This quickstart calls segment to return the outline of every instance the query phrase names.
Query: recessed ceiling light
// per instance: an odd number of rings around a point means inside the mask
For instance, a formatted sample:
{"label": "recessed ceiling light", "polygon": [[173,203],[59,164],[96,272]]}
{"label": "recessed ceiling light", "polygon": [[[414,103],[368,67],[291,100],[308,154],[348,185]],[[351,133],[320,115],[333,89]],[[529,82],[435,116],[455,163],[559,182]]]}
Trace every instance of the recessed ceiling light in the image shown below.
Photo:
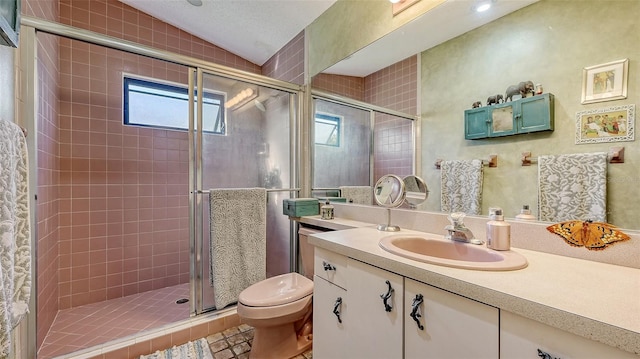
{"label": "recessed ceiling light", "polygon": [[191,5],[196,6],[202,6],[202,0],[187,0]]}
{"label": "recessed ceiling light", "polygon": [[483,3],[477,6],[476,9],[477,12],[482,12],[486,11],[491,7],[491,3],[489,2],[485,2],[487,3]]}
{"label": "recessed ceiling light", "polygon": [[403,0],[388,0],[393,4],[398,3],[402,1]]}

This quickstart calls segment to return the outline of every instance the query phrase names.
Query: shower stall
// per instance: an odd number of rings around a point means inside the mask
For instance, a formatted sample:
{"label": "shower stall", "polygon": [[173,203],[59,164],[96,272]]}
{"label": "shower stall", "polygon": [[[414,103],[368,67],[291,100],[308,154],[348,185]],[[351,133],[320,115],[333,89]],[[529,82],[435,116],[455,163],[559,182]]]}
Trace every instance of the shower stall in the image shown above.
{"label": "shower stall", "polygon": [[39,358],[48,358],[167,325],[217,309],[209,281],[209,204],[207,192],[211,189],[262,187],[267,189],[267,277],[290,271],[292,226],[281,210],[282,199],[297,195],[296,158],[301,87],[261,76],[42,20],[24,18],[22,48],[34,50],[34,56],[25,55],[24,72],[35,73],[30,98],[24,100],[34,108],[28,127],[35,138],[29,150],[38,154],[30,170],[38,177],[33,193],[37,193],[37,309],[37,345]]}

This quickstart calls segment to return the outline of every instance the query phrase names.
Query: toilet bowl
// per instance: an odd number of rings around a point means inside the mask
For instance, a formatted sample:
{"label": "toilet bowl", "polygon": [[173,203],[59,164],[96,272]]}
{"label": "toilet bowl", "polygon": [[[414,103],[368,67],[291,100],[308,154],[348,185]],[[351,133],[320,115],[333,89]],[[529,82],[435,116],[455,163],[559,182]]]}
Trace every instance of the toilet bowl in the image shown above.
{"label": "toilet bowl", "polygon": [[282,359],[294,357],[310,349],[312,345],[312,326],[313,264],[313,247],[307,243],[307,235],[320,231],[300,227],[299,236],[300,253],[304,276],[297,273],[288,273],[272,277],[252,285],[241,292],[238,299],[237,311],[240,321],[254,328],[254,336],[249,359]]}
{"label": "toilet bowl", "polygon": [[308,350],[312,344],[312,304],[313,282],[307,278],[297,273],[288,273],[266,279],[251,286],[240,293],[237,308],[237,312],[242,322],[254,328],[254,336],[250,355],[250,359],[276,358],[281,359],[294,357]]}

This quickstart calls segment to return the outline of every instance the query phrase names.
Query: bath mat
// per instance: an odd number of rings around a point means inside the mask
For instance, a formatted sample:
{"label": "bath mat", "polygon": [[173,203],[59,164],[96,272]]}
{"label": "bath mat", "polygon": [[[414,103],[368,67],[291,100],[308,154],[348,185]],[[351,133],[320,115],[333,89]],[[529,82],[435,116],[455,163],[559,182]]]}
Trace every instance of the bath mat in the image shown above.
{"label": "bath mat", "polygon": [[140,359],[214,359],[208,343],[204,337],[195,341],[186,343],[182,345],[172,347],[172,348],[160,351],[147,355],[140,356]]}

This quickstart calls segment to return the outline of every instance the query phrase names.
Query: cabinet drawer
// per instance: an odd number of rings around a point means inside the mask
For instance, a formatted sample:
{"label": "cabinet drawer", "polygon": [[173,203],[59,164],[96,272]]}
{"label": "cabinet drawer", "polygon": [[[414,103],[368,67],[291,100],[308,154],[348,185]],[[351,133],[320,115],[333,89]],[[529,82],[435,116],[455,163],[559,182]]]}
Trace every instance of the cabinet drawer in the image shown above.
{"label": "cabinet drawer", "polygon": [[638,359],[636,355],[621,350],[547,325],[503,310],[500,314],[500,358],[508,359],[539,358],[547,354],[554,358],[594,358]]}
{"label": "cabinet drawer", "polygon": [[347,330],[348,326],[348,302],[346,296],[346,290],[335,285],[315,275],[314,281],[313,316],[314,345],[313,352],[313,357],[317,359],[351,359],[347,351],[349,347],[349,339]]}
{"label": "cabinet drawer", "polygon": [[346,272],[347,264],[347,257],[315,247],[314,272],[315,275],[343,288],[347,288]]}

